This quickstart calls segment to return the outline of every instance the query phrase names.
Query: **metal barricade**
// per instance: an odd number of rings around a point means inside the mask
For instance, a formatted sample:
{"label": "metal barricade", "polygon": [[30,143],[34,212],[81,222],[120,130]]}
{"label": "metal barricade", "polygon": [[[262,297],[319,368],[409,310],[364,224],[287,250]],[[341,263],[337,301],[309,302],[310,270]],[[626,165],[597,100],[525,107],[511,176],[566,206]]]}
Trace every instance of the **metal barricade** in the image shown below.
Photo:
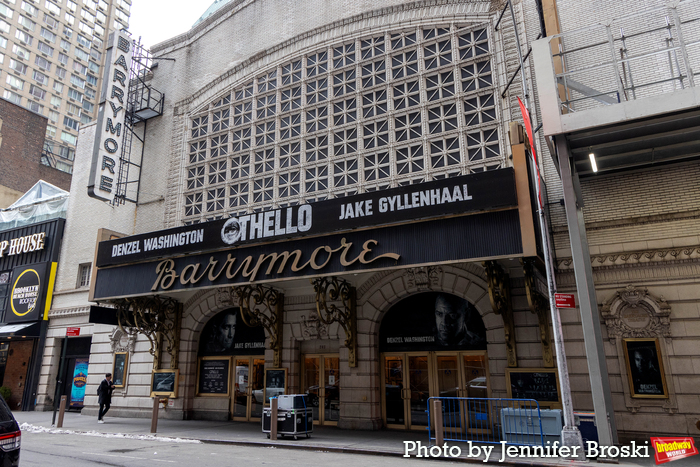
{"label": "metal barricade", "polygon": [[[438,440],[457,442],[472,442],[498,444],[503,441],[513,445],[536,446],[545,446],[545,434],[542,423],[542,414],[537,400],[523,399],[466,398],[455,397],[430,397],[427,402],[429,441],[434,442]],[[434,406],[433,401],[440,401],[442,409],[442,432],[436,434]]]}

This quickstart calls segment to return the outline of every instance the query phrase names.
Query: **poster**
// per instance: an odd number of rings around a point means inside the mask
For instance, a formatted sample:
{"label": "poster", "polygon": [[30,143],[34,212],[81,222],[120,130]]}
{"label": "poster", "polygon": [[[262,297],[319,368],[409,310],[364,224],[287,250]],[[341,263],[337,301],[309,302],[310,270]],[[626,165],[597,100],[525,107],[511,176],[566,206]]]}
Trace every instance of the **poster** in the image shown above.
{"label": "poster", "polygon": [[199,356],[257,355],[265,354],[265,332],[263,326],[251,327],[246,325],[240,315],[239,308],[231,308],[218,313],[207,322],[201,334],[199,349]]}
{"label": "poster", "polygon": [[643,398],[668,398],[662,362],[658,339],[630,338],[632,339],[624,339],[623,343],[626,359],[629,382],[632,397]]}
{"label": "poster", "polygon": [[79,358],[75,360],[75,364],[72,381],[69,407],[74,408],[83,408],[88,371],[88,366],[89,358]]}
{"label": "poster", "polygon": [[383,319],[380,329],[380,352],[403,351],[471,350],[486,350],[486,330],[480,315],[474,306],[465,300],[452,294],[432,292],[427,292],[414,295],[399,302],[390,309]]}

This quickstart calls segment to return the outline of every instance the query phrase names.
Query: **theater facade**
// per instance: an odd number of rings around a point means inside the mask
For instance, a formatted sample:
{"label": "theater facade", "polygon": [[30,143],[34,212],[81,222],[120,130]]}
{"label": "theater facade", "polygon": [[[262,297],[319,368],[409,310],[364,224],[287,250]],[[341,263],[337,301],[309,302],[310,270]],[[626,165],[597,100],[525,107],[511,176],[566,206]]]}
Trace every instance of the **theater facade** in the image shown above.
{"label": "theater facade", "polygon": [[[131,147],[131,174],[139,174],[119,197],[119,170],[111,179],[112,143],[99,150],[99,178],[92,169],[95,142],[116,137],[116,122],[86,125],[80,129],[66,230],[38,392],[38,406],[52,409],[61,347],[70,326],[92,340],[83,415],[97,414],[96,387],[105,372],[113,372],[118,383],[110,415],[150,417],[154,398],[162,400],[161,417],[259,422],[265,398],[281,392],[309,394],[316,423],[351,429],[425,429],[428,396],[537,398],[542,407],[561,408],[536,206],[536,185],[555,193],[542,199],[552,218],[559,256],[566,258],[566,226],[559,209],[559,177],[543,140],[534,141],[541,154],[538,180],[527,152],[519,96],[537,113],[529,62],[521,80],[517,42],[525,49],[543,31],[536,3],[515,2],[512,16],[502,2],[446,0],[341,2],[318,0],[282,4],[266,0],[230,1],[189,31],[152,48],[153,61],[139,79],[164,95],[161,113],[135,123]],[[652,382],[633,381],[632,386],[655,385],[657,393],[625,398],[625,357],[607,345],[617,421],[627,419],[624,432],[639,433],[625,399],[651,413],[676,404],[670,365]],[[575,410],[592,411],[593,405],[579,309],[561,311]],[[613,314],[623,313],[633,303],[609,288],[600,289]],[[649,322],[664,322],[665,301],[645,293]],[[558,262],[565,291],[576,292],[570,269]],[[97,181],[107,202],[87,196]],[[89,281],[76,284],[75,277],[88,271]],[[688,432],[665,424],[664,433]],[[115,42],[115,58],[127,52]],[[657,359],[667,351],[662,337]]]}

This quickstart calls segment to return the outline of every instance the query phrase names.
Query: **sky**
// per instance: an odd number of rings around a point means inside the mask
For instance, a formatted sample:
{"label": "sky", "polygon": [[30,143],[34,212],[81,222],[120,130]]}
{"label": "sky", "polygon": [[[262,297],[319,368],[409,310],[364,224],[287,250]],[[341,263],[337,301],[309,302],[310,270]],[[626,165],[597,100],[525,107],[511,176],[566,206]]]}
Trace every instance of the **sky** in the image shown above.
{"label": "sky", "polygon": [[132,0],[132,4],[129,27],[133,39],[138,41],[141,36],[141,42],[147,48],[185,32],[189,30],[195,22],[207,9],[214,0]]}

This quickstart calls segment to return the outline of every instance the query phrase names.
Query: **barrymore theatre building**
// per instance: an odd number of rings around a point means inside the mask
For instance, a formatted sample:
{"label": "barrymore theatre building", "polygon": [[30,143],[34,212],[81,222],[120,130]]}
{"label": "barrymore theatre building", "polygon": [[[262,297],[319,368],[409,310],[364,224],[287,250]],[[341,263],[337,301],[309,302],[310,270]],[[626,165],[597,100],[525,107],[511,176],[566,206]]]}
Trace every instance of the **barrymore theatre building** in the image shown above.
{"label": "barrymore theatre building", "polygon": [[[115,126],[93,124],[82,127],[77,152],[63,262],[60,266],[49,347],[57,346],[68,324],[92,339],[84,414],[97,413],[95,388],[106,371],[114,372],[118,383],[110,416],[150,416],[153,392],[169,396],[162,417],[256,421],[261,417],[266,374],[275,378],[288,393],[309,393],[316,421],[352,429],[421,428],[426,425],[425,404],[429,396],[508,397],[508,372],[518,368],[554,370],[539,256],[539,235],[533,219],[533,178],[526,163],[522,133],[509,122],[519,119],[519,79],[505,89],[517,68],[513,21],[496,26],[501,10],[491,1],[417,1],[331,2],[324,0],[289,3],[232,0],[188,32],[156,46],[147,84],[165,95],[163,114],[137,124],[130,153],[141,153],[138,203],[109,204],[88,196],[85,186],[113,197],[109,184],[90,183],[94,142]],[[515,17],[521,34],[540,25],[534,12],[522,12],[518,4]],[[91,267],[90,286],[74,287],[75,276]],[[50,406],[51,376],[45,377],[40,403]],[[45,357],[44,375],[51,375],[57,357]]]}

